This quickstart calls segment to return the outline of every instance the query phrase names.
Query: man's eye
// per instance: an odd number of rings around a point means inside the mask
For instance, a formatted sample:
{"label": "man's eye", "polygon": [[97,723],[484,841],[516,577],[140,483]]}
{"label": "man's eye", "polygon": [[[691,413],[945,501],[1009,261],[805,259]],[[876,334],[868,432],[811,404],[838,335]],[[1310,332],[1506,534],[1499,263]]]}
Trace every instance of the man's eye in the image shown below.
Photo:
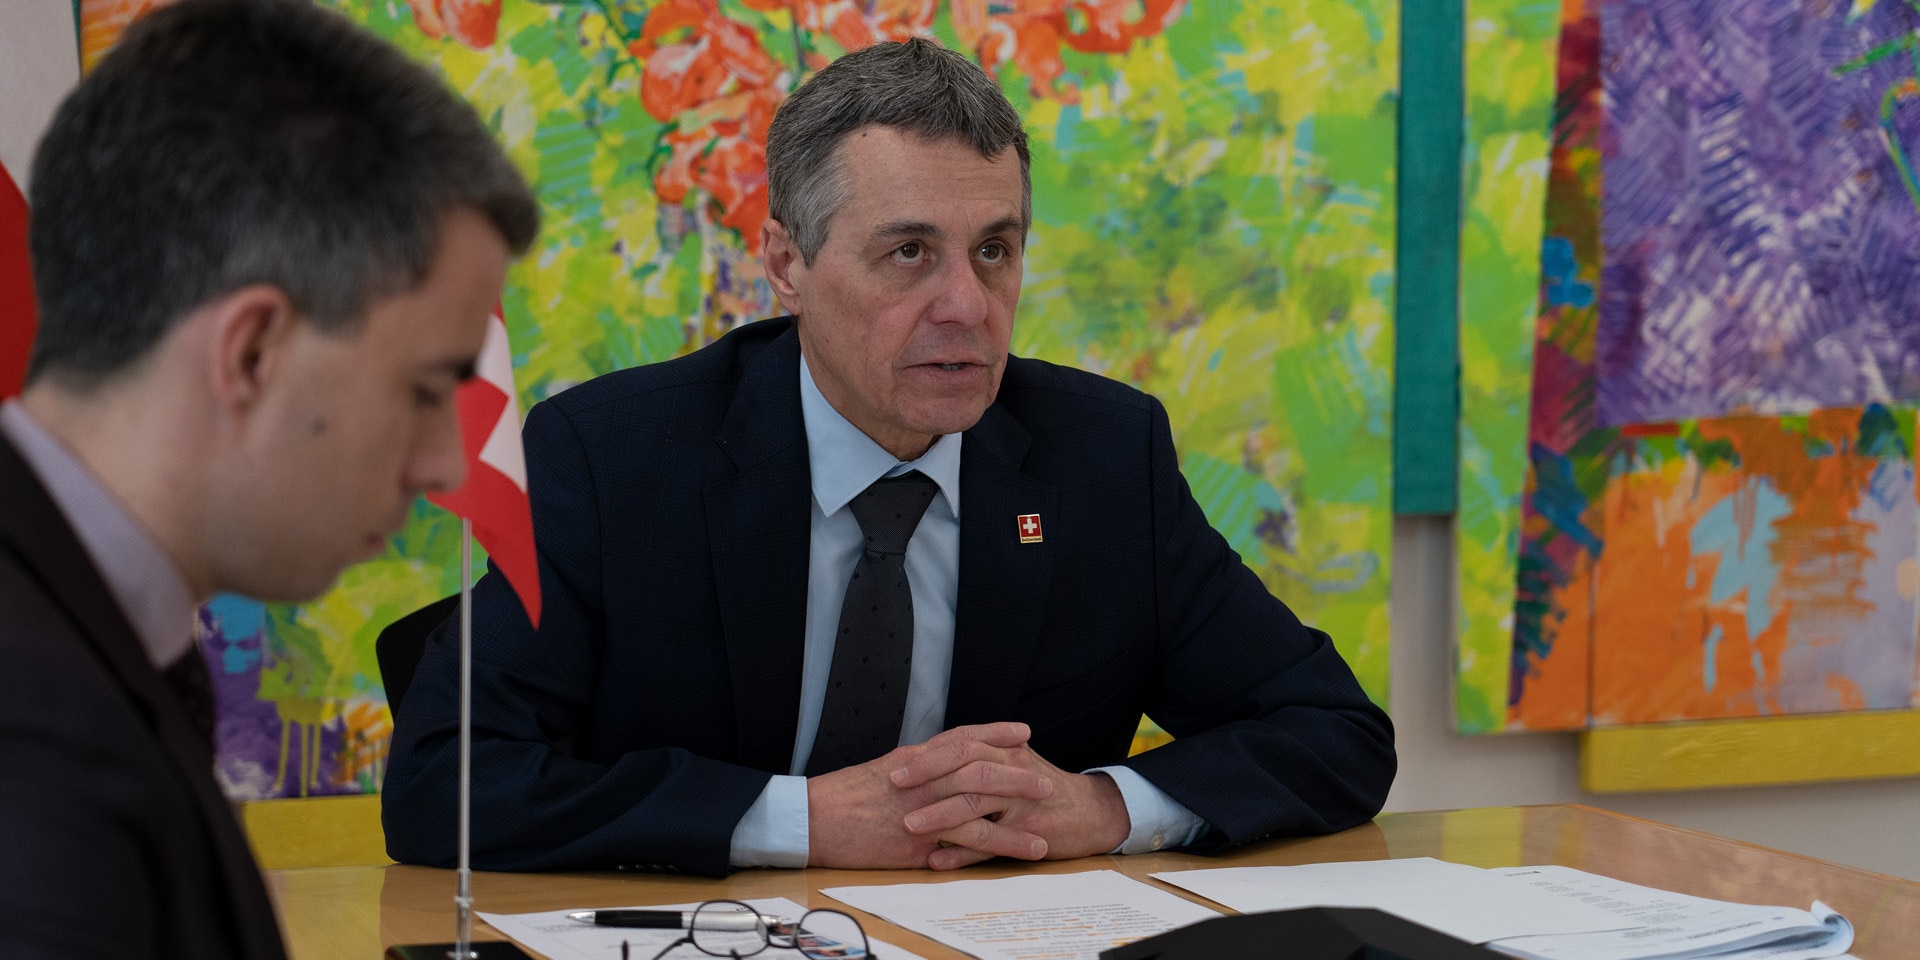
{"label": "man's eye", "polygon": [[980,259],[988,263],[999,263],[1010,255],[1006,246],[997,241],[984,244],[979,250]]}
{"label": "man's eye", "polygon": [[916,262],[924,257],[924,247],[919,241],[910,241],[896,249],[894,256],[897,259],[908,262]]}

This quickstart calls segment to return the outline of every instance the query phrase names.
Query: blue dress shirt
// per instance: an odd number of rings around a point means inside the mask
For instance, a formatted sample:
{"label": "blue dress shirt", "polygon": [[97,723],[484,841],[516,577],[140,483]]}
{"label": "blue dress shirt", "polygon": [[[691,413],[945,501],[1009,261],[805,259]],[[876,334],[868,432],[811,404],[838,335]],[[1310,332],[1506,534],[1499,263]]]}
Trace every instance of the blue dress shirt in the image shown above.
{"label": "blue dress shirt", "polygon": [[[864,537],[846,504],[876,480],[918,470],[937,484],[940,494],[926,512],[909,543],[905,560],[914,610],[914,635],[910,682],[899,745],[921,743],[942,731],[946,708],[958,587],[961,434],[942,435],[917,461],[901,462],[843,417],[821,394],[803,357],[800,378],[801,402],[813,492],[804,660],[797,732],[789,776],[774,776],[733,832],[729,858],[734,866],[805,867],[809,854],[808,801],[804,771],[816,736],[831,667],[834,639],[848,579],[861,551]],[[1119,787],[1132,824],[1129,837],[1116,852],[1138,853],[1187,844],[1204,830],[1207,824],[1128,767],[1115,765],[1086,771],[1107,773]]]}

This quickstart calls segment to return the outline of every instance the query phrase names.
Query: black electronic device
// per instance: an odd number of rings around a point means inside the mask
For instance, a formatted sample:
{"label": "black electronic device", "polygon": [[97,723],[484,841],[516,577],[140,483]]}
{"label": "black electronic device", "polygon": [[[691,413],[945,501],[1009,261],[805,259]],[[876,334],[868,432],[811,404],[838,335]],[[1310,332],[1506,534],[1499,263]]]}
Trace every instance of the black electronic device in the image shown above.
{"label": "black electronic device", "polygon": [[1503,955],[1376,909],[1319,907],[1213,918],[1099,953],[1101,960],[1504,960]]}

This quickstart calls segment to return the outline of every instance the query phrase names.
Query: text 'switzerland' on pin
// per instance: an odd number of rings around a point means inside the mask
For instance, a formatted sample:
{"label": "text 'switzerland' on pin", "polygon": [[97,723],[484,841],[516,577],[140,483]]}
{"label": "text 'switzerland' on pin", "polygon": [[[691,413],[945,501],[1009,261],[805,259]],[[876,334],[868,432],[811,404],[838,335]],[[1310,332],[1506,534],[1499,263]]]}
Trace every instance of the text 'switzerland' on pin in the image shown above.
{"label": "text 'switzerland' on pin", "polygon": [[1020,544],[1037,543],[1042,541],[1042,531],[1040,514],[1026,514],[1017,517],[1017,525]]}

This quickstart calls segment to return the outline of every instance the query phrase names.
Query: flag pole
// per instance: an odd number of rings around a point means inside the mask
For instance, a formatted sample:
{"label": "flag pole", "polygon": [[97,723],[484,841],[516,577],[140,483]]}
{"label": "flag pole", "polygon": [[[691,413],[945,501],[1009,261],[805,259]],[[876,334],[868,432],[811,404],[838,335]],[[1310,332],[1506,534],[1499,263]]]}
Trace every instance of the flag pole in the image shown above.
{"label": "flag pole", "polygon": [[474,942],[471,831],[472,798],[473,660],[474,516],[477,511],[484,523],[482,544],[526,610],[531,624],[538,629],[540,600],[523,450],[518,442],[503,445],[495,460],[486,457],[490,435],[519,428],[508,337],[501,312],[496,304],[474,375],[455,392],[468,477],[490,471],[508,495],[474,493],[471,482],[454,490],[428,491],[427,500],[461,517],[459,576],[457,823],[456,942],[393,945],[387,949],[388,960],[531,960],[528,954],[507,941]]}
{"label": "flag pole", "polygon": [[455,900],[457,921],[454,960],[473,960],[476,956],[471,947],[472,908],[470,846],[471,764],[472,568],[472,522],[463,516],[461,523],[460,677],[458,836],[458,876]]}

